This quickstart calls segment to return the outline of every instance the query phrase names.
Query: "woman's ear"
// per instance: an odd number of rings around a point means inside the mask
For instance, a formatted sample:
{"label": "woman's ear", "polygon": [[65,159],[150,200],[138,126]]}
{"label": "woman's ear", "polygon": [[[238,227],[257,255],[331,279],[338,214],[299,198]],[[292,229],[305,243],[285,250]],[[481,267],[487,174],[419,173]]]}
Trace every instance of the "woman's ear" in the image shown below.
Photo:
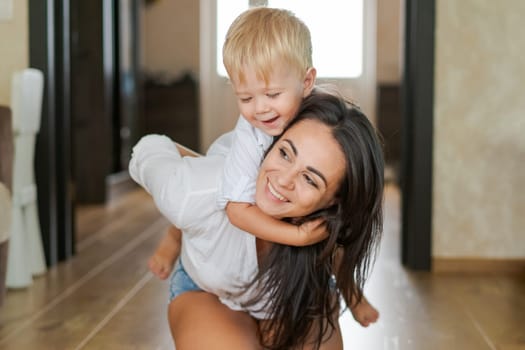
{"label": "woman's ear", "polygon": [[315,85],[316,75],[316,69],[312,67],[310,69],[309,67],[304,78],[303,85],[303,97],[310,95],[310,94],[313,89]]}

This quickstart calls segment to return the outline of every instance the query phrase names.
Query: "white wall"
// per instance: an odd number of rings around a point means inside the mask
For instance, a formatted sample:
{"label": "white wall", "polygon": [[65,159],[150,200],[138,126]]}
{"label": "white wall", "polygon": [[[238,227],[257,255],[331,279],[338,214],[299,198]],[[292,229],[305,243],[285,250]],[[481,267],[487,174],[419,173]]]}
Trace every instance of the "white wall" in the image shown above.
{"label": "white wall", "polygon": [[433,257],[516,258],[525,258],[525,192],[523,188],[525,181],[525,100],[523,96],[525,89],[525,37],[523,33],[523,16],[525,12],[525,2],[521,0],[465,0],[459,1],[437,0],[436,37],[434,154],[433,195]]}

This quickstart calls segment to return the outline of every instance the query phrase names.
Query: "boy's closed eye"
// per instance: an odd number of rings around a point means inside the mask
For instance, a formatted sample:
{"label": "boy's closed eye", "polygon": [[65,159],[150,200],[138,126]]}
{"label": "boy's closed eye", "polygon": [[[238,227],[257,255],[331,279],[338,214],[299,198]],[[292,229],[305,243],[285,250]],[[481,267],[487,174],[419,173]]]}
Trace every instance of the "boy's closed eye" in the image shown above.
{"label": "boy's closed eye", "polygon": [[274,98],[276,98],[282,93],[278,92],[276,93],[267,93],[266,96],[273,99]]}

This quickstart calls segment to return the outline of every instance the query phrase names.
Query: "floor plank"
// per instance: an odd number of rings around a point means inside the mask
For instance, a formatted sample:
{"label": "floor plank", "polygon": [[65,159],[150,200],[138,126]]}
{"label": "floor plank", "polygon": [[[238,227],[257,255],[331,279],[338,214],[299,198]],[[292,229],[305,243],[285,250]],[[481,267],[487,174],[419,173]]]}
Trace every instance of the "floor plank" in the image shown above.
{"label": "floor plank", "polygon": [[45,348],[48,343],[51,349],[58,345],[53,332],[62,333],[66,328],[70,337],[64,337],[60,334],[64,347],[57,347],[68,349],[76,339],[85,336],[71,331],[70,326],[80,323],[78,327],[83,333],[89,329],[89,324],[86,320],[96,320],[97,304],[110,305],[118,300],[138,278],[137,273],[146,273],[147,269],[145,262],[155,247],[168,224],[159,214],[149,197],[140,190],[139,197],[135,193],[130,197],[135,209],[124,212],[117,210],[118,216],[99,232],[97,237],[90,242],[89,248],[66,263],[60,264],[53,268],[44,276],[36,279],[31,287],[23,290],[10,290],[0,314],[0,349],[4,345],[14,349],[26,349],[31,343],[39,344],[39,348]]}
{"label": "floor plank", "polygon": [[99,269],[104,267],[101,263],[108,259],[124,247],[141,232],[151,226],[154,221],[161,217],[147,196],[142,198],[148,200],[143,204],[137,205],[137,209],[124,218],[119,226],[107,231],[101,239],[93,241],[91,248],[84,254],[79,254],[64,264],[59,264],[53,268],[44,276],[35,279],[31,287],[23,290],[10,290],[7,296],[9,300],[1,310],[0,321],[3,325],[0,329],[0,340],[8,328],[16,324],[16,320],[21,319],[35,313],[40,309],[52,302],[52,300],[71,288],[94,273],[97,265]]}
{"label": "floor plank", "polygon": [[525,281],[523,277],[512,275],[508,276],[455,274],[435,274],[424,272],[415,272],[405,269],[400,263],[400,247],[399,217],[400,195],[397,186],[388,186],[386,190],[385,211],[385,228],[380,253],[371,277],[365,291],[371,302],[377,306],[381,314],[379,322],[366,329],[358,326],[347,311],[341,318],[345,348],[352,349],[400,349],[419,350],[464,349],[468,350],[525,349]]}
{"label": "floor plank", "polygon": [[[168,297],[167,283],[159,280],[155,278],[151,278],[139,292],[131,298],[129,302],[101,329],[88,340],[84,349],[89,350],[95,350],[109,348],[118,350],[137,349],[145,349],[168,350],[173,349],[173,344],[168,326],[166,309]],[[148,305],[147,309],[143,305]]]}
{"label": "floor plank", "polygon": [[[77,221],[79,229],[78,253],[76,257],[49,270],[44,276],[36,278],[32,286],[24,290],[10,290],[0,311],[0,349],[18,350],[37,349],[173,349],[166,318],[167,282],[157,280],[147,271],[146,262],[168,224],[158,213],[149,196],[138,189],[104,206],[85,207],[79,210]],[[525,349],[525,276],[484,274],[434,274],[407,270],[400,264],[399,209],[400,194],[397,186],[387,186],[385,200],[385,228],[380,251],[372,274],[365,291],[371,302],[378,307],[381,314],[379,322],[365,329],[356,324],[347,310],[341,318],[345,349],[424,350],[458,349],[473,350],[510,350]]]}

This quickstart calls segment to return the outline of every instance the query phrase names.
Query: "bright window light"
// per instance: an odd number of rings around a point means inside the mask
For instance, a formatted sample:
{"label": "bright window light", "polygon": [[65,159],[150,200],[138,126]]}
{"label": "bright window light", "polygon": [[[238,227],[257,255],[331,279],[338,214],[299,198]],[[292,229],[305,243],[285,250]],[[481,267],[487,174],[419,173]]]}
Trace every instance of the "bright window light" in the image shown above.
{"label": "bright window light", "polygon": [[[312,36],[313,54],[313,63],[319,78],[356,78],[362,74],[363,49],[363,0],[326,0],[321,3],[314,0],[267,0],[268,7],[283,8],[289,9],[309,27]],[[239,14],[248,8],[249,0],[217,0],[217,71],[219,75],[226,77],[227,73],[222,63],[222,48],[228,27]]]}

